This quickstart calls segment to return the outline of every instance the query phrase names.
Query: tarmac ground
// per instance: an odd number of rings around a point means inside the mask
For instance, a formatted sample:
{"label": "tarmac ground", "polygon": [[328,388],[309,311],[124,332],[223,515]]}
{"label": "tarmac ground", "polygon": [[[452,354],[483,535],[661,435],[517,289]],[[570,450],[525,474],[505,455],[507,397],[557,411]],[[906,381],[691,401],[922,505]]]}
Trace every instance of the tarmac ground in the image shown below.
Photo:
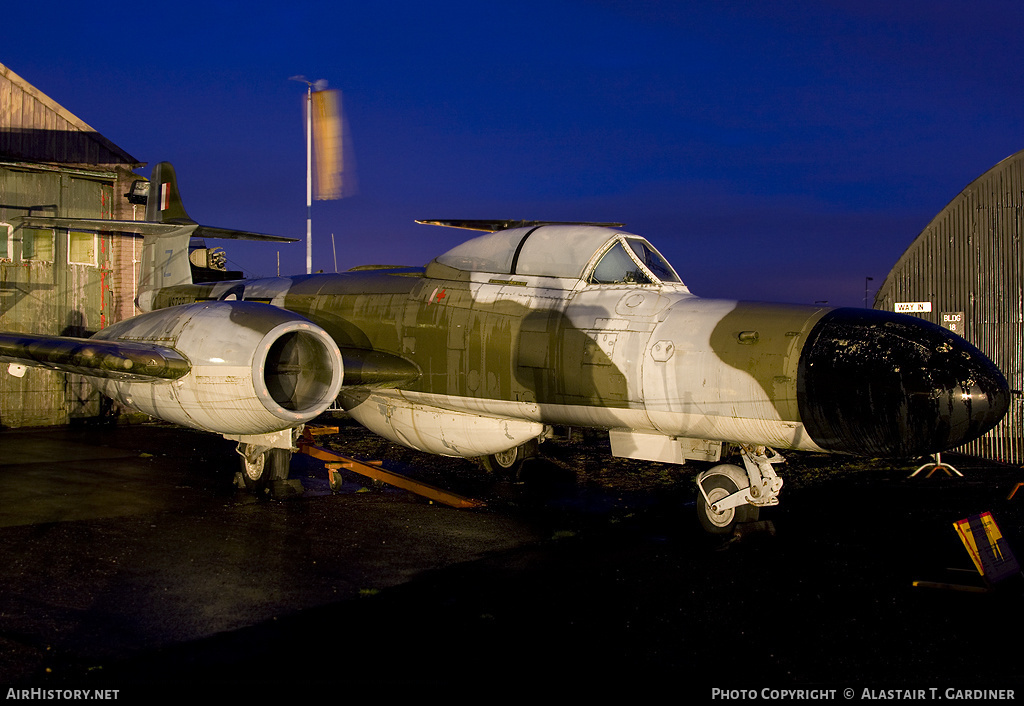
{"label": "tarmac ground", "polygon": [[[641,470],[560,452],[554,445],[512,482],[469,472],[466,461],[420,458],[431,483],[451,468],[451,487],[486,500],[483,509],[454,509],[387,486],[348,477],[340,492],[331,492],[322,463],[297,456],[292,469],[305,493],[285,501],[258,500],[235,487],[238,458],[231,441],[163,424],[0,430],[0,687],[8,699],[30,692],[67,699],[76,690],[113,690],[123,704],[202,695],[312,697],[328,687],[342,694],[431,690],[491,696],[521,693],[657,696],[668,688],[675,699],[770,700],[803,695],[851,701],[927,697],[978,701],[1007,689],[1024,699],[1024,664],[1019,660],[1024,581],[1018,574],[986,587],[953,527],[956,520],[991,511],[1009,548],[1024,552],[1024,491],[1008,497],[1024,476],[1019,467],[944,454],[964,475],[907,476],[920,462],[845,461],[818,455],[787,454],[781,502],[738,539],[704,535],[694,519],[694,467],[660,474],[647,485],[594,475],[595,467],[637,480]],[[381,446],[401,470],[416,466],[419,456]],[[343,443],[370,433],[344,427]],[[914,586],[923,579],[946,588]]]}

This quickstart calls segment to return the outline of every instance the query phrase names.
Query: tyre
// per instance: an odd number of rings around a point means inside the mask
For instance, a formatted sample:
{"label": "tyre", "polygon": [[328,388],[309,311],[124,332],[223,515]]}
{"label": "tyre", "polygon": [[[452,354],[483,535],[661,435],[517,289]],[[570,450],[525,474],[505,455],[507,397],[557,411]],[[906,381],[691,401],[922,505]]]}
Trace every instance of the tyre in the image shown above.
{"label": "tyre", "polygon": [[[756,507],[746,504],[724,510],[718,513],[714,512],[705,501],[703,495],[699,495],[697,505],[699,522],[704,530],[713,534],[731,534],[738,524],[756,521],[759,515],[759,511]],[[706,477],[701,483],[709,500],[713,504],[737,492],[738,488],[735,482],[728,476],[717,474]]]}
{"label": "tyre", "polygon": [[273,481],[287,479],[290,471],[291,451],[287,449],[270,448],[255,457],[252,461],[248,460],[246,455],[241,455],[241,468],[243,480],[246,488],[249,492],[262,496],[270,493]]}
{"label": "tyre", "polygon": [[525,459],[535,454],[537,446],[537,441],[531,441],[512,448],[506,451],[482,457],[483,466],[488,472],[509,477],[517,477]]}

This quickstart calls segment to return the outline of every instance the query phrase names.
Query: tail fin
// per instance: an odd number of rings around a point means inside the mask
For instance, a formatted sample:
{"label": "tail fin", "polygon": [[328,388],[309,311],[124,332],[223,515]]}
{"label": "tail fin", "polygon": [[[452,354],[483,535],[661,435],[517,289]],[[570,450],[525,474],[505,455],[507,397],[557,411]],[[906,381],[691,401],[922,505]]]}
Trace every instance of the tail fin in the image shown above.
{"label": "tail fin", "polygon": [[147,202],[146,221],[175,224],[195,224],[196,222],[189,217],[183,206],[177,184],[173,166],[168,162],[161,162],[154,167],[151,173],[149,194]]}
{"label": "tail fin", "polygon": [[179,228],[165,234],[147,234],[144,239],[139,268],[139,277],[136,303],[142,310],[152,309],[152,297],[160,288],[193,283],[191,264],[189,258],[189,245],[197,225],[182,224]]}
{"label": "tail fin", "polygon": [[[192,238],[244,239],[288,243],[296,239],[201,225],[189,217],[182,203],[173,166],[167,162],[160,162],[151,171],[149,194],[147,200],[146,221],[155,227],[145,231],[137,297],[138,306],[145,310],[152,308],[157,293],[161,288],[194,283],[192,264],[190,260],[190,244]],[[230,278],[234,273],[224,273]]]}
{"label": "tail fin", "polygon": [[156,291],[164,287],[193,283],[189,254],[189,245],[197,224],[188,215],[182,203],[173,166],[167,162],[160,162],[152,169],[146,211],[146,222],[182,226],[159,233],[147,233],[144,238],[136,303],[144,310],[152,309],[152,298]]}

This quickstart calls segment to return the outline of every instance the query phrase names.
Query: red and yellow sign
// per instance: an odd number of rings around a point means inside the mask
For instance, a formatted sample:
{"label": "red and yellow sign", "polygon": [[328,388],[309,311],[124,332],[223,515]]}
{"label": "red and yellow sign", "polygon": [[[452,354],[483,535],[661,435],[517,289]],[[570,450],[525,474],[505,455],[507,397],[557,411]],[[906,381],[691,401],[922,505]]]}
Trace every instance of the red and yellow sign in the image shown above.
{"label": "red and yellow sign", "polygon": [[955,522],[954,526],[978,571],[991,584],[1020,572],[1020,567],[990,512],[986,512]]}

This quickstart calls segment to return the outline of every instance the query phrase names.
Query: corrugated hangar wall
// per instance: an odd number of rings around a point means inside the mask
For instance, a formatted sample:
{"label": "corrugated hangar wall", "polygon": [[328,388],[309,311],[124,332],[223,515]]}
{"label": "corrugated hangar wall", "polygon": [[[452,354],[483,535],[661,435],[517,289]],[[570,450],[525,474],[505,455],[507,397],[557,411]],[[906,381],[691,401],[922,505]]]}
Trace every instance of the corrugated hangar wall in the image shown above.
{"label": "corrugated hangar wall", "polygon": [[972,182],[938,214],[916,238],[890,272],[875,298],[874,308],[908,312],[954,331],[982,350],[1000,367],[1014,392],[1010,410],[1002,422],[982,438],[958,450],[969,454],[1012,463],[1024,462],[1024,370],[1022,351],[1024,328],[1024,285],[1021,241],[1024,200],[1024,150],[1004,160]]}
{"label": "corrugated hangar wall", "polygon": [[[26,215],[72,217],[135,219],[135,209],[124,196],[133,180],[141,178],[131,170],[143,165],[0,63],[0,330],[85,337],[134,313],[135,260],[142,243],[134,236],[20,228],[18,218]],[[0,427],[53,425],[101,415],[104,402],[82,377],[31,368],[20,378],[8,374],[4,365],[0,369]]]}

